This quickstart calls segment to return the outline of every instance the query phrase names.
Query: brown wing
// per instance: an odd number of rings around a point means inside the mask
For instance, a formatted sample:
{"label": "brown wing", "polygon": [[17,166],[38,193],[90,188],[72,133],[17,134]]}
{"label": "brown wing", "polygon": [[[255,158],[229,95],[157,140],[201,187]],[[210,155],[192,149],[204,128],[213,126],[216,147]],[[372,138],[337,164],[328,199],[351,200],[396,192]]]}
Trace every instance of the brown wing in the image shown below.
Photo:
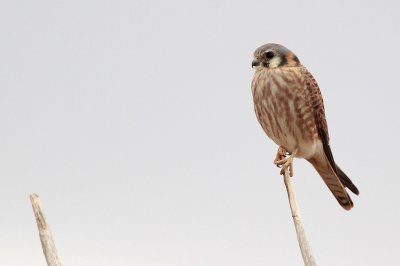
{"label": "brown wing", "polygon": [[324,107],[322,95],[318,85],[314,78],[308,70],[303,66],[302,70],[307,86],[309,92],[311,97],[311,101],[313,108],[314,117],[317,127],[317,129],[322,141],[324,150],[330,164],[336,173],[337,173],[336,165],[333,157],[331,149],[329,143],[329,137],[328,128],[325,116],[325,112]]}
{"label": "brown wing", "polygon": [[323,100],[321,92],[318,85],[316,81],[309,71],[304,67],[302,67],[302,72],[305,79],[306,84],[311,97],[311,102],[313,107],[313,111],[314,117],[318,132],[323,144],[323,148],[330,165],[336,174],[340,181],[344,186],[349,188],[352,192],[358,195],[359,191],[346,174],[336,165],[329,143],[329,136],[327,122],[325,117],[325,113]]}

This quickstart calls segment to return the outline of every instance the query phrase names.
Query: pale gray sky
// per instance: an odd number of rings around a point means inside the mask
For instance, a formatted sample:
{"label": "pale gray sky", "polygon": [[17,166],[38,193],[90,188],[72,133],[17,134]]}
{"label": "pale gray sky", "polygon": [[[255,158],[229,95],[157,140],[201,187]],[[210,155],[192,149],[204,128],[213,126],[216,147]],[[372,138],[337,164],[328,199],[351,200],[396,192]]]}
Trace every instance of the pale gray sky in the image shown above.
{"label": "pale gray sky", "polygon": [[278,170],[272,163],[277,147],[265,136],[254,115],[250,85],[253,73],[251,63],[253,50],[264,43],[279,42],[295,52],[316,78],[324,96],[333,153],[337,161],[360,189],[360,197],[354,196],[355,208],[348,213],[340,207],[313,168],[306,161],[296,160],[294,184],[309,239],[319,265],[400,265],[398,251],[400,235],[398,152],[400,148],[398,65],[400,61],[399,4],[395,1],[249,1],[236,2],[225,1],[14,1],[0,2],[0,209],[2,213],[0,235],[0,265],[24,266],[45,264],[28,195],[36,191],[40,196],[64,265],[220,266],[302,265],[284,186]]}

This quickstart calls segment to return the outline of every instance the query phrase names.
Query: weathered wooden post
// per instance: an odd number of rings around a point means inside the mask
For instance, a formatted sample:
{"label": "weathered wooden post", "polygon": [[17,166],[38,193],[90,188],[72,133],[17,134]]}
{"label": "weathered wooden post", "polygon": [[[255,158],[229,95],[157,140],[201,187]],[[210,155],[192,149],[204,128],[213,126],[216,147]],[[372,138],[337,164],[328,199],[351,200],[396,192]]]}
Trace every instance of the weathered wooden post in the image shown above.
{"label": "weathered wooden post", "polygon": [[58,256],[51,232],[41,207],[40,200],[37,194],[31,194],[30,198],[33,210],[38,228],[43,251],[47,262],[47,266],[62,266]]}
{"label": "weathered wooden post", "polygon": [[288,168],[285,168],[283,173],[285,186],[286,186],[290,206],[294,224],[296,230],[297,238],[300,248],[305,266],[317,266],[311,250],[310,246],[306,237],[305,231],[303,225],[294,192],[291,181],[291,177],[290,177]]}

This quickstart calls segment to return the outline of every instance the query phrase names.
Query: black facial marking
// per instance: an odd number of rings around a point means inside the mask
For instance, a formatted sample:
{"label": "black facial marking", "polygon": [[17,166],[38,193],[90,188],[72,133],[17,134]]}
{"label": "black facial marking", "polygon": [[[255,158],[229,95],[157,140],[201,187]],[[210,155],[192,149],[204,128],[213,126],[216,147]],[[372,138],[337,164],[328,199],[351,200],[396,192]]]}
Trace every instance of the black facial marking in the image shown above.
{"label": "black facial marking", "polygon": [[281,61],[279,65],[279,66],[283,66],[287,64],[287,60],[286,56],[281,56]]}
{"label": "black facial marking", "polygon": [[293,59],[298,65],[300,62],[297,56],[295,55],[294,55]]}

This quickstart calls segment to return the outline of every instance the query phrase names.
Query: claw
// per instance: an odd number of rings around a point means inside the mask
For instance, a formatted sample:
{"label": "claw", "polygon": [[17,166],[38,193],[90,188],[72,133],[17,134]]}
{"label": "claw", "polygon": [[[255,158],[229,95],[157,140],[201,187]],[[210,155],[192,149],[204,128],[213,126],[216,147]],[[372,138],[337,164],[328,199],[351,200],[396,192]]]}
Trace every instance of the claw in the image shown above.
{"label": "claw", "polygon": [[275,162],[275,164],[278,164],[276,165],[281,166],[285,164],[287,160],[286,158],[283,159]]}
{"label": "claw", "polygon": [[288,170],[290,177],[292,177],[294,173],[293,170],[293,160],[292,158],[294,157],[289,157],[287,162],[283,165],[281,170],[280,173],[282,175],[284,175],[286,169]]}

